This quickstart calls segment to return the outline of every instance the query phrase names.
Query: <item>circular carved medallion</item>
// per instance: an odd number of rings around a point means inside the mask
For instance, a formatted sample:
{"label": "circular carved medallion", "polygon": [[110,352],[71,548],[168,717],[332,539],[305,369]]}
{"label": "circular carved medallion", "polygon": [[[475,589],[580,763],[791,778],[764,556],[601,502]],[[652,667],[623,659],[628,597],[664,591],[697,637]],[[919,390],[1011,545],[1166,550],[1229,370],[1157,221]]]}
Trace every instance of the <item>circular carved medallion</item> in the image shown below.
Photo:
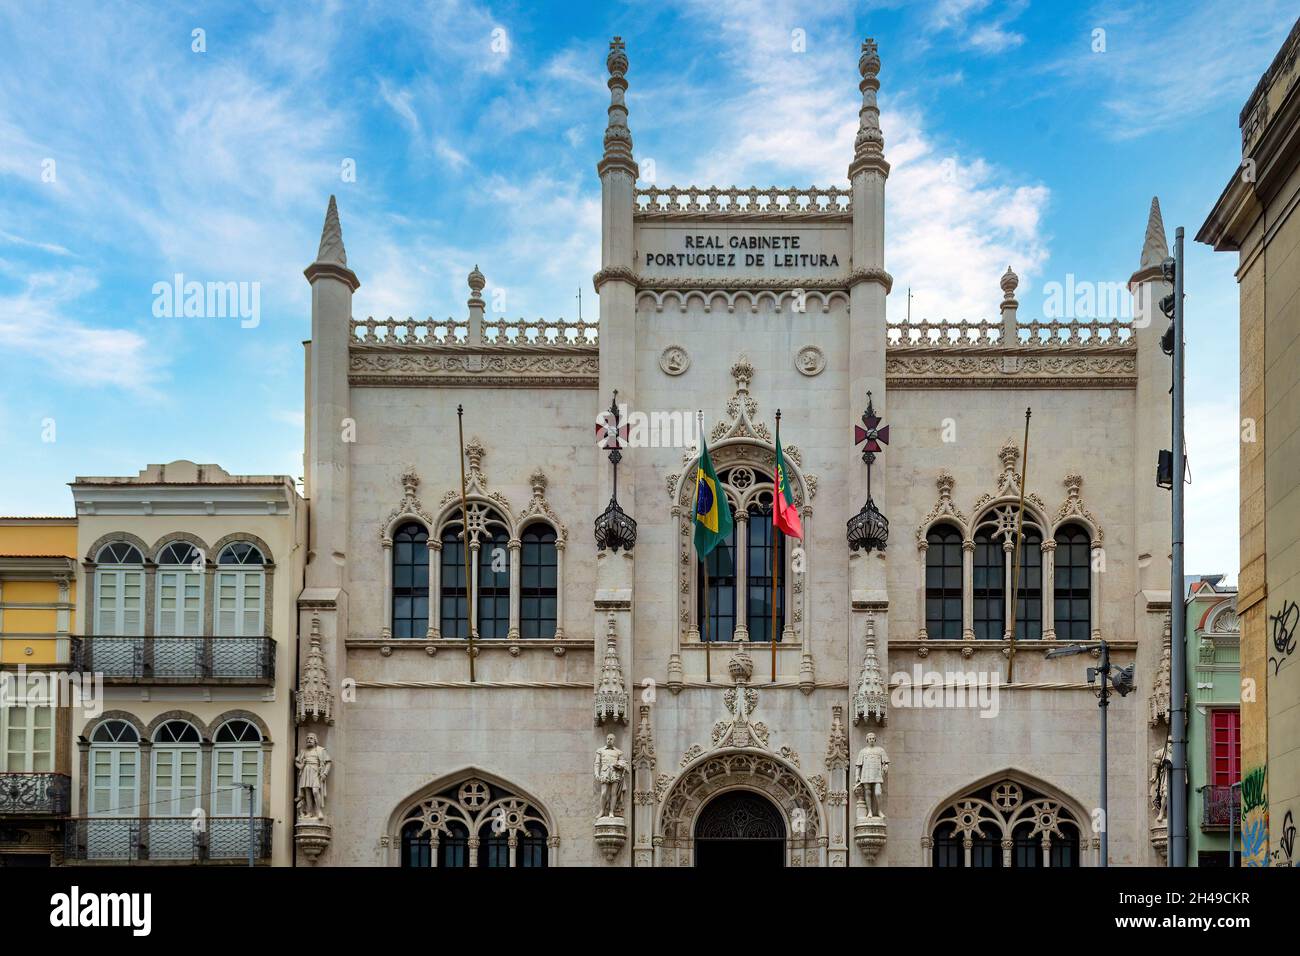
{"label": "circular carved medallion", "polygon": [[820,348],[811,345],[801,348],[796,356],[795,363],[796,369],[801,373],[807,376],[814,376],[821,373],[825,369],[826,362],[824,354]]}
{"label": "circular carved medallion", "polygon": [[687,352],[683,347],[676,345],[670,345],[661,353],[659,364],[662,371],[667,375],[676,376],[683,374],[690,366],[690,358]]}

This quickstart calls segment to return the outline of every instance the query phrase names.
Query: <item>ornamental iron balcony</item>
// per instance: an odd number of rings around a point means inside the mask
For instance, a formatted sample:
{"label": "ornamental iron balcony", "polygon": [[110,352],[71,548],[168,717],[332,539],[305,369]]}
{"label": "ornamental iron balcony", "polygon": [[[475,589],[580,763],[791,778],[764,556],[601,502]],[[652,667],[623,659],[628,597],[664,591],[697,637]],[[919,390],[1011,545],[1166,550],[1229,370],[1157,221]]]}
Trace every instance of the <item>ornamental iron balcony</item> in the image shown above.
{"label": "ornamental iron balcony", "polygon": [[[247,862],[250,843],[250,819],[246,816],[141,818],[113,817],[75,818],[67,821],[64,837],[65,860],[94,863],[135,862],[192,863]],[[272,818],[252,818],[251,824],[254,861],[267,861],[271,858],[273,825]]]}
{"label": "ornamental iron balcony", "polygon": [[1202,792],[1202,817],[1201,826],[1203,830],[1226,829],[1231,825],[1240,829],[1240,798],[1231,786],[1206,786]]}
{"label": "ornamental iron balcony", "polygon": [[27,773],[17,772],[0,773],[0,816],[55,815],[67,815],[70,807],[70,778],[64,774],[44,772]]}
{"label": "ornamental iron balcony", "polygon": [[107,683],[144,683],[177,684],[196,683],[273,684],[275,679],[275,641],[267,637],[195,637],[161,636],[146,637],[89,635],[74,639],[74,668],[84,672],[101,673]]}

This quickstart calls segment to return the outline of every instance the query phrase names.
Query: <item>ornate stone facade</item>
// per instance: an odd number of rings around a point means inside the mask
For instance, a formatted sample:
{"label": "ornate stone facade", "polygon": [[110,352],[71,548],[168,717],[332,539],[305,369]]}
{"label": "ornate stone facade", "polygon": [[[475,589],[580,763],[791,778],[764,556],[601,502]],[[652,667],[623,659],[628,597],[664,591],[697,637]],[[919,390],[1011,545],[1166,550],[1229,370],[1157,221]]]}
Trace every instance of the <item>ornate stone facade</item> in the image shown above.
{"label": "ornate stone facade", "polygon": [[[300,609],[303,702],[335,765],[328,784],[331,837],[320,864],[686,866],[726,856],[729,833],[770,843],[770,862],[792,866],[959,865],[995,852],[1015,864],[1028,845],[1052,865],[1095,865],[1096,707],[1079,658],[1045,659],[1043,649],[1104,637],[1118,665],[1134,661],[1146,689],[1161,664],[1161,622],[1169,601],[1167,512],[1150,470],[1168,430],[1168,375],[1154,322],[1021,322],[1014,272],[989,276],[991,322],[889,324],[883,224],[888,163],[876,104],[881,58],[868,40],[858,62],[863,100],[847,184],[824,188],[638,187],[626,100],[630,56],[617,39],[607,58],[611,98],[600,166],[603,230],[598,323],[488,321],[476,266],[464,320],[355,319],[338,212],[331,206],[320,258],[308,271],[313,300],[307,448],[310,546]],[[1163,740],[1150,730],[1143,695],[1111,700],[1110,851],[1113,864],[1155,863],[1147,768]],[[712,572],[708,611],[692,542],[700,428],[743,539]],[[1025,458],[1020,433],[1025,405],[1036,412],[1025,489],[1025,580],[1039,583],[1011,678],[1009,636],[987,602],[1013,546]],[[883,550],[848,551],[844,522],[868,496],[868,474],[851,432],[868,396],[893,433],[873,464],[870,497],[899,533]],[[788,483],[804,534],[779,549],[778,621],[772,627],[770,510],[778,408]],[[637,521],[636,551],[596,548],[591,525],[609,497],[616,466],[618,506]],[[617,448],[595,446],[592,424],[613,395],[631,429]],[[427,534],[427,553],[399,549],[398,527],[413,524]],[[464,635],[465,581],[479,594],[472,652]],[[1135,275],[1146,302],[1164,294],[1159,276]],[[470,515],[469,567],[461,527],[461,467]],[[321,674],[353,682],[330,705]],[[952,702],[963,687],[989,688],[978,706]],[[354,422],[365,442],[339,440],[343,420]],[[465,458],[459,457],[457,406],[464,407]],[[417,623],[398,638],[394,617]]]}

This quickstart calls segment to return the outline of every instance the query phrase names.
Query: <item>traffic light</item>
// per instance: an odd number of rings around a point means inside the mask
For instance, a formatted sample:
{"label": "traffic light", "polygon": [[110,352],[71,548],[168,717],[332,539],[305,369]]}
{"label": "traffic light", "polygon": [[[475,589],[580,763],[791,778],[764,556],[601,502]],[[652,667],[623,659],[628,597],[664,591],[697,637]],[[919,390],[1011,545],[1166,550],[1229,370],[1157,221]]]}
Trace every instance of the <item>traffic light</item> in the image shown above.
{"label": "traffic light", "polygon": [[[1174,328],[1175,296],[1172,292],[1161,298],[1159,305],[1161,311],[1170,321],[1169,327],[1163,335],[1160,342],[1163,353],[1170,356],[1174,354],[1175,341],[1174,336]],[[1162,278],[1172,286],[1175,282],[1176,276],[1176,261],[1168,256],[1161,264]]]}
{"label": "traffic light", "polygon": [[1173,489],[1173,457],[1171,451],[1163,449],[1159,451],[1156,477],[1158,488]]}

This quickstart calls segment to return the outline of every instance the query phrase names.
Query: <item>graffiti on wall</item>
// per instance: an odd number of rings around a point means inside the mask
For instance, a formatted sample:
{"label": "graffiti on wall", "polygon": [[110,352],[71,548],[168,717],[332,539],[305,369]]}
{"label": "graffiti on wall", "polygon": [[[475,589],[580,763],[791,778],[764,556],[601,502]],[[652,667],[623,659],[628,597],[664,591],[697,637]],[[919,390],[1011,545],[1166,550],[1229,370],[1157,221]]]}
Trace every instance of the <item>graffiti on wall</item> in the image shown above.
{"label": "graffiti on wall", "polygon": [[1279,843],[1279,849],[1273,853],[1275,865],[1290,867],[1294,865],[1293,854],[1297,830],[1291,809],[1286,811],[1282,828],[1282,833]]}
{"label": "graffiti on wall", "polygon": [[1272,627],[1272,642],[1274,653],[1270,655],[1269,662],[1273,669],[1274,676],[1278,675],[1281,667],[1290,657],[1297,647],[1296,633],[1298,624],[1300,624],[1300,606],[1294,601],[1287,601],[1283,606],[1280,612],[1269,617]]}
{"label": "graffiti on wall", "polygon": [[1241,851],[1242,865],[1250,867],[1265,867],[1269,865],[1268,828],[1268,812],[1266,796],[1266,766],[1250,769],[1242,779],[1241,794],[1242,808],[1241,827]]}

